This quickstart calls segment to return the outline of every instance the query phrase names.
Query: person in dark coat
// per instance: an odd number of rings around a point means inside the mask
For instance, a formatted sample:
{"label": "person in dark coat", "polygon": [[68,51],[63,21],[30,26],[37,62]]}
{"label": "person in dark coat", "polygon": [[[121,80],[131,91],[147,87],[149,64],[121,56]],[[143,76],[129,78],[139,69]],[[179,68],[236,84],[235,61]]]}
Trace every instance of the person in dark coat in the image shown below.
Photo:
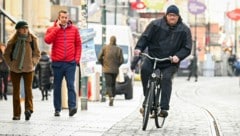
{"label": "person in dark coat", "polygon": [[121,48],[117,46],[116,42],[116,38],[115,36],[111,36],[109,44],[104,46],[99,54],[98,59],[98,60],[101,64],[103,68],[103,72],[106,80],[106,88],[109,98],[109,106],[113,106],[113,102],[115,94],[115,88],[116,78],[119,72],[119,68],[121,64],[122,64],[124,60],[122,50]]}
{"label": "person in dark coat", "polygon": [[1,48],[0,51],[0,100],[2,100],[3,96],[6,101],[7,99],[8,84],[9,68],[6,62],[3,57],[3,52]]}
{"label": "person in dark coat", "polygon": [[198,73],[197,62],[197,58],[195,54],[191,60],[190,64],[188,68],[189,68],[189,74],[187,80],[188,81],[190,81],[191,76],[194,75],[195,77],[195,82],[197,82],[198,78]]}
{"label": "person in dark coat", "polygon": [[[179,11],[178,7],[174,5],[170,5],[167,9],[166,14],[162,18],[151,21],[142,34],[139,39],[137,43],[134,51],[134,55],[137,56],[147,48],[148,48],[148,53],[151,57],[162,58],[172,56],[172,61],[167,61],[158,63],[156,67],[161,70],[163,75],[162,84],[161,98],[160,105],[161,111],[158,115],[162,117],[166,117],[168,115],[168,111],[170,107],[169,105],[171,96],[172,88],[172,82],[174,75],[177,71],[179,67],[180,62],[185,58],[191,53],[192,45],[192,38],[190,29],[187,25],[183,23]],[[142,108],[140,108],[140,113],[143,114],[146,101],[146,97],[148,94],[147,86],[149,78],[153,70],[152,68],[153,62],[148,59],[144,59],[143,63],[141,67],[141,75],[143,90],[143,94],[145,98],[142,105]]]}
{"label": "person in dark coat", "polygon": [[47,52],[43,51],[41,53],[41,57],[39,62],[36,68],[35,74],[37,75],[39,84],[39,89],[41,90],[42,96],[42,100],[44,100],[44,97],[47,101],[48,99],[48,91],[50,91],[52,87],[53,77],[53,72],[51,66],[51,62],[49,56],[48,57]]}

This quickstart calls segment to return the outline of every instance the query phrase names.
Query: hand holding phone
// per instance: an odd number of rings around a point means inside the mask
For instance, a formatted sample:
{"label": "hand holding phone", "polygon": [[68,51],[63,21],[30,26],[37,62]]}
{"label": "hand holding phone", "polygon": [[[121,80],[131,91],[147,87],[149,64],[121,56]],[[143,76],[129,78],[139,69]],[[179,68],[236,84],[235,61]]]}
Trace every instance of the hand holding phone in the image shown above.
{"label": "hand holding phone", "polygon": [[61,28],[61,22],[58,18],[56,25],[57,25],[57,27]]}

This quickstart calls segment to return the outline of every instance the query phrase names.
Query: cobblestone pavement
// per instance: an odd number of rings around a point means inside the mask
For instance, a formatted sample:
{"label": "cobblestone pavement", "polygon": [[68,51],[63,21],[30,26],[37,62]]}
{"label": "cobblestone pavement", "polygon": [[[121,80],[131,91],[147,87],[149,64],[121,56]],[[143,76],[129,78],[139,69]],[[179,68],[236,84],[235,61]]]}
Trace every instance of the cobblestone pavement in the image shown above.
{"label": "cobblestone pavement", "polygon": [[188,83],[184,77],[177,77],[174,79],[174,83],[169,114],[163,127],[158,129],[155,127],[154,120],[149,120],[148,126],[146,131],[142,131],[142,118],[139,112],[142,99],[142,91],[140,83],[136,82],[134,89],[134,100],[124,100],[124,96],[117,96],[114,102],[114,107],[109,107],[108,102],[104,103],[98,102],[88,102],[88,110],[84,111],[79,110],[77,114],[73,117],[68,117],[68,110],[63,110],[59,118],[53,116],[53,112],[52,95],[49,101],[41,101],[39,90],[34,90],[34,113],[30,121],[25,121],[23,114],[20,121],[12,121],[12,101],[10,95],[8,101],[0,101],[0,135],[65,135],[110,136],[142,136],[140,135],[154,136],[212,136],[216,135],[213,123],[215,118],[215,120],[219,130],[219,136],[238,136],[240,132],[240,105],[240,91],[238,78],[234,77],[200,77],[198,82],[190,81]]}
{"label": "cobblestone pavement", "polygon": [[[103,134],[106,136],[120,135],[123,136],[128,135],[171,136],[206,136],[210,135],[229,136],[238,136],[240,132],[240,117],[239,119],[240,111],[240,90],[238,82],[239,79],[235,77],[215,77],[213,78],[200,78],[198,82],[191,81],[187,82],[185,78],[178,78],[174,79],[174,84],[171,101],[171,108],[168,116],[163,127],[158,129],[155,127],[154,120],[150,120],[149,125],[146,131],[141,131],[142,122],[142,118],[140,114],[138,109],[127,117],[113,126],[113,127]],[[216,133],[213,124],[213,118],[216,120],[219,131],[219,133]]]}

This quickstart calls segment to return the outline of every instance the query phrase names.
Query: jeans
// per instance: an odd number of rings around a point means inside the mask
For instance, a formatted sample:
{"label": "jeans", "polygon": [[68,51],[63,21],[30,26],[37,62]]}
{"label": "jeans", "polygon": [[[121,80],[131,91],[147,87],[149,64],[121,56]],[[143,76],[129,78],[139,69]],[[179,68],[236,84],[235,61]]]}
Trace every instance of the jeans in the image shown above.
{"label": "jeans", "polygon": [[[177,66],[171,65],[165,68],[161,68],[160,71],[162,72],[162,76],[161,89],[162,87],[161,98],[160,105],[161,109],[165,110],[169,110],[169,106],[172,89],[172,80],[177,70]],[[151,75],[151,74],[153,71],[152,66],[153,68],[153,64],[147,59],[145,59],[142,65],[141,70],[141,76],[143,88],[143,92],[146,99],[147,93],[148,95],[147,88],[148,80]],[[144,99],[143,106],[145,105],[145,101]]]}
{"label": "jeans", "polygon": [[76,66],[76,62],[53,62],[52,65],[52,67],[54,75],[54,93],[53,91],[54,99],[54,105],[55,111],[61,111],[61,93],[62,83],[63,77],[65,77],[68,91],[68,105],[69,109],[77,108],[76,107],[76,95],[74,81],[75,83],[75,76]]}

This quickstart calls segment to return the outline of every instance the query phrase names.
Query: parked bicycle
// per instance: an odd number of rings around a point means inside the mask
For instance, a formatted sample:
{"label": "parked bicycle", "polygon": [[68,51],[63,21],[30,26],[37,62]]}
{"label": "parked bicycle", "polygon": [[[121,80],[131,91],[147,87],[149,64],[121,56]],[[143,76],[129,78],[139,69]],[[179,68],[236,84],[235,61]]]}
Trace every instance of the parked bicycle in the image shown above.
{"label": "parked bicycle", "polygon": [[[165,120],[166,117],[160,117],[162,118],[161,125],[160,124],[158,113],[160,112],[160,102],[159,104],[161,97],[161,87],[162,73],[157,67],[156,69],[157,62],[167,61],[171,61],[172,59],[172,57],[171,56],[167,58],[157,59],[159,58],[154,58],[145,53],[142,53],[139,55],[144,56],[152,60],[154,60],[153,71],[153,72],[149,78],[148,82],[147,91],[148,92],[145,106],[144,106],[142,130],[146,130],[149,118],[149,115],[152,114],[154,119],[155,119],[155,124],[157,128],[159,128],[163,127]],[[158,72],[159,71],[161,72]]]}

